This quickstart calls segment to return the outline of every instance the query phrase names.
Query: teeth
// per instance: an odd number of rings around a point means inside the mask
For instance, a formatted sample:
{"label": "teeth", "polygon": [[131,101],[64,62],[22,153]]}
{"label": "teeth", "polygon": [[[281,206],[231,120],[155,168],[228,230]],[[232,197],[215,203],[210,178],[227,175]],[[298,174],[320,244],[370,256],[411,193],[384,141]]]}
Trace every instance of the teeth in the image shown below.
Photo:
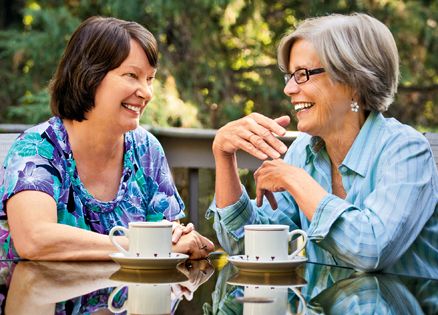
{"label": "teeth", "polygon": [[123,103],[122,105],[126,108],[131,110],[135,112],[140,112],[140,107],[127,104]]}
{"label": "teeth", "polygon": [[299,103],[294,105],[294,110],[298,112],[298,111],[312,107],[315,104],[308,102],[304,102],[306,103]]}

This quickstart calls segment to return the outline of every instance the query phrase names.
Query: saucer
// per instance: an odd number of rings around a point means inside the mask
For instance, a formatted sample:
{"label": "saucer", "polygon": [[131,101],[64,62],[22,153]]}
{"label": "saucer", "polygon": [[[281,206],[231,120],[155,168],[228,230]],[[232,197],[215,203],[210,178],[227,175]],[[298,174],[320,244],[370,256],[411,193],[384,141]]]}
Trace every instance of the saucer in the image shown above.
{"label": "saucer", "polygon": [[280,273],[291,272],[296,267],[302,264],[307,261],[307,257],[297,256],[292,259],[273,261],[258,261],[250,260],[244,255],[236,255],[228,257],[228,261],[238,268],[244,272],[259,272]]}
{"label": "saucer", "polygon": [[109,277],[112,280],[120,283],[141,284],[168,284],[181,283],[187,281],[188,279],[183,273],[176,269],[161,270],[129,269],[121,268]]}
{"label": "saucer", "polygon": [[300,287],[305,286],[307,282],[299,275],[293,270],[291,273],[290,270],[287,274],[283,273],[263,273],[259,272],[255,273],[251,273],[239,272],[226,282],[231,285],[244,286],[257,286],[282,287]]}
{"label": "saucer", "polygon": [[108,255],[117,263],[123,268],[128,269],[144,269],[155,270],[172,269],[176,267],[180,263],[188,259],[189,256],[181,253],[171,253],[171,257],[134,257],[126,256],[122,253],[113,253]]}

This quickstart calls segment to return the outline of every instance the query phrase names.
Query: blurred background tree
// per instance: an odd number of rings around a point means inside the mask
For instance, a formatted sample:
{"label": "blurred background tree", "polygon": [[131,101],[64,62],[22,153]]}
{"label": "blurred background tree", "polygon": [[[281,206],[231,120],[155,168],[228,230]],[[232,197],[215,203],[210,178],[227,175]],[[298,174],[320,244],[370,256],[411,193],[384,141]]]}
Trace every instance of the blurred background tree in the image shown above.
{"label": "blurred background tree", "polygon": [[46,88],[69,37],[81,21],[92,15],[102,15],[137,21],[151,30],[158,40],[160,48],[160,65],[155,87],[155,96],[143,118],[143,122],[153,125],[216,128],[231,120],[256,110],[268,116],[291,115],[289,101],[283,94],[283,80],[276,63],[276,47],[282,35],[291,30],[296,23],[307,17],[332,13],[367,12],[387,24],[396,38],[401,57],[401,79],[398,96],[387,114],[420,129],[438,130],[438,49],[438,1],[359,0],[305,1],[265,0],[202,0],[180,1],[156,0],[68,0],[15,1],[0,0],[0,123],[16,122],[33,124],[47,119],[50,115],[48,104],[49,99]]}
{"label": "blurred background tree", "polygon": [[[136,21],[147,27],[157,37],[160,52],[159,69],[154,85],[155,94],[142,118],[142,123],[158,126],[217,128],[229,121],[256,111],[272,117],[288,114],[293,116],[289,100],[283,93],[284,83],[276,62],[276,48],[281,37],[304,18],[332,13],[364,12],[376,17],[390,28],[397,42],[401,58],[401,78],[398,96],[386,115],[394,117],[421,130],[438,130],[438,1],[360,0],[309,0],[305,1],[271,0],[67,0],[14,1],[0,0],[0,123],[19,123],[36,124],[50,117],[47,86],[71,34],[80,22],[93,15],[111,16]],[[199,177],[199,231],[217,243],[214,233],[202,214],[213,198],[214,184],[213,170],[201,169]],[[189,198],[187,169],[173,169],[176,184],[187,206]],[[251,195],[255,196],[252,172],[240,169],[240,177]],[[294,123],[290,127],[291,131],[296,127]]]}

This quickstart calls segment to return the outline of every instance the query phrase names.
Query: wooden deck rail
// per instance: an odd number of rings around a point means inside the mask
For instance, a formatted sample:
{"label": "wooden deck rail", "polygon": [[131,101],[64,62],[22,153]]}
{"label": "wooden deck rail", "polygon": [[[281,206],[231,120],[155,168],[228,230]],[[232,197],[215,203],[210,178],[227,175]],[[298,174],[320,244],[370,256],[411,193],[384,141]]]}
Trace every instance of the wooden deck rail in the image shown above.
{"label": "wooden deck rail", "polygon": [[[168,161],[171,168],[187,168],[189,175],[189,196],[188,213],[189,219],[198,229],[199,215],[198,203],[199,197],[199,168],[214,169],[215,165],[211,149],[216,130],[210,129],[174,128],[160,128],[148,126],[143,126],[158,138],[164,149]],[[2,163],[8,149],[18,134],[32,126],[30,125],[0,124],[0,163]],[[237,156],[239,167],[254,170],[258,168],[261,162],[255,158],[244,152],[238,152]],[[298,132],[288,132],[285,137],[281,137],[282,141],[289,146],[296,137]]]}

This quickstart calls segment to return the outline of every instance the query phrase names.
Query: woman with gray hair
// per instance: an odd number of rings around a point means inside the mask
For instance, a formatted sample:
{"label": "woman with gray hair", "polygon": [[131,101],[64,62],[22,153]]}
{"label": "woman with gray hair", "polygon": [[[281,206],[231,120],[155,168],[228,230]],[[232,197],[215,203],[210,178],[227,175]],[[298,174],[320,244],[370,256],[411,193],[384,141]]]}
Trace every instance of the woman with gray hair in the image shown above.
{"label": "woman with gray hair", "polygon": [[[215,217],[214,227],[222,246],[230,253],[237,254],[243,251],[244,224],[288,224],[291,230],[299,228],[307,232],[309,239],[306,250],[309,259],[316,262],[349,266],[364,271],[378,270],[438,277],[438,176],[431,150],[427,141],[420,133],[392,118],[384,118],[382,114],[392,102],[398,84],[399,72],[397,47],[390,31],[383,23],[365,14],[332,15],[304,20],[291,34],[284,37],[279,46],[278,61],[285,78],[284,92],[290,99],[298,124],[299,135],[288,150],[275,135],[284,135],[289,119],[287,115],[273,120],[257,113],[229,123],[218,131],[213,144],[213,151],[216,163],[216,196],[206,215]],[[239,148],[264,161],[254,175],[256,182],[256,200],[251,200],[240,182],[237,170],[236,152]]]}

